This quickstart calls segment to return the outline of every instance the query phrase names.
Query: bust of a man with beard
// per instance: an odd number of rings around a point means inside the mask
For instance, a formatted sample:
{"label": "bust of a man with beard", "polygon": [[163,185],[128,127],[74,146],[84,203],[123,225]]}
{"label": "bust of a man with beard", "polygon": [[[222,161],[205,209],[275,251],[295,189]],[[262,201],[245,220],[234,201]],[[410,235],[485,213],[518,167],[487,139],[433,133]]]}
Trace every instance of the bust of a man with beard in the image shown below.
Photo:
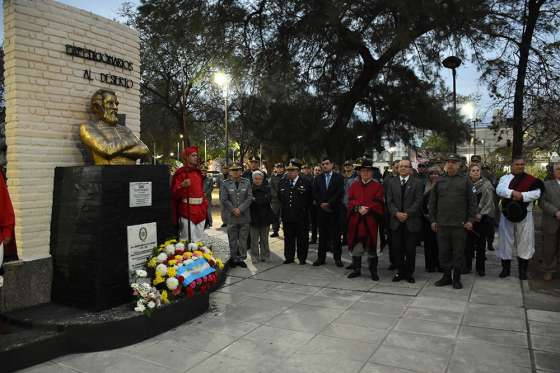
{"label": "bust of a man with beard", "polygon": [[96,165],[128,165],[135,164],[137,159],[146,159],[149,154],[149,150],[145,144],[128,128],[121,125],[117,125],[118,119],[117,115],[119,103],[115,92],[107,89],[100,89],[92,96],[91,103],[92,112],[97,116],[97,122],[89,124],[82,124],[80,127],[80,136],[82,141],[92,154],[93,160]]}

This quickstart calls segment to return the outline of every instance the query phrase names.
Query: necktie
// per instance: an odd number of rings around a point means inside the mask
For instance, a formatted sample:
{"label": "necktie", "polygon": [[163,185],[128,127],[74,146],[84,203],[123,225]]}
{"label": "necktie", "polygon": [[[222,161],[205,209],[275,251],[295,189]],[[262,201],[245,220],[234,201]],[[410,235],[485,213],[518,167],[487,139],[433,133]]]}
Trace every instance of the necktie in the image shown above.
{"label": "necktie", "polygon": [[329,173],[327,174],[326,175],[326,186],[328,189],[330,182],[331,174]]}
{"label": "necktie", "polygon": [[402,178],[401,181],[401,186],[403,186],[404,187],[406,183],[406,179]]}
{"label": "necktie", "polygon": [[290,188],[293,188],[294,186],[294,181],[292,180],[290,180]]}

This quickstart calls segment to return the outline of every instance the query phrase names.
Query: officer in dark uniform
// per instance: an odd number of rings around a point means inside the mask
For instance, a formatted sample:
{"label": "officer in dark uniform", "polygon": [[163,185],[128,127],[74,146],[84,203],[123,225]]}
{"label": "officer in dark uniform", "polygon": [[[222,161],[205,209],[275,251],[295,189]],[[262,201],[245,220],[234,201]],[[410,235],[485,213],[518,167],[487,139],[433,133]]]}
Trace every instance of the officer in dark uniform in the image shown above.
{"label": "officer in dark uniform", "polygon": [[[249,160],[249,169],[245,170],[243,174],[242,175],[243,178],[248,179],[252,184],[252,173],[255,171],[259,170],[260,158],[255,156],[252,156]],[[264,174],[264,180],[262,181],[266,180],[266,174]]]}
{"label": "officer in dark uniform", "polygon": [[284,233],[284,253],[285,259],[284,264],[293,264],[297,246],[297,255],[300,265],[306,264],[308,249],[308,232],[309,228],[308,221],[309,212],[312,202],[312,186],[306,178],[301,177],[299,173],[300,167],[300,162],[293,158],[286,167],[287,173],[286,177],[282,178],[279,183],[278,196],[281,206],[282,221]]}

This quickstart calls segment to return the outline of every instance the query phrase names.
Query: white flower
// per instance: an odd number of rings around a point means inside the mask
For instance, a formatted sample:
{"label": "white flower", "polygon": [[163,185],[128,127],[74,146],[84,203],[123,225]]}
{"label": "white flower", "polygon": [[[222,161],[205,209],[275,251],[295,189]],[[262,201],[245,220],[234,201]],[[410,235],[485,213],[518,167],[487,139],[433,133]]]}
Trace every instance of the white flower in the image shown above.
{"label": "white flower", "polygon": [[161,263],[162,264],[158,264],[156,268],[156,273],[162,276],[165,276],[167,273],[167,267],[166,265]]}
{"label": "white flower", "polygon": [[171,277],[166,280],[166,285],[168,289],[172,291],[176,289],[178,287],[179,283],[180,282],[176,279],[178,278]]}
{"label": "white flower", "polygon": [[175,244],[175,249],[179,249],[184,250],[185,248],[185,247],[184,243],[180,242],[179,242]]}
{"label": "white flower", "polygon": [[156,259],[157,259],[158,262],[161,263],[166,260],[167,260],[167,254],[162,252],[162,253],[159,254]]}
{"label": "white flower", "polygon": [[139,284],[137,283],[133,283],[132,282],[131,287],[133,290],[138,290],[139,286]]}
{"label": "white flower", "polygon": [[139,269],[141,270],[136,270],[136,276],[142,278],[147,277],[147,272],[144,270],[143,270]]}
{"label": "white flower", "polygon": [[155,308],[156,305],[155,302],[151,301],[149,302],[148,302],[147,306],[151,309]]}
{"label": "white flower", "polygon": [[135,311],[140,312],[144,312],[146,308],[145,307],[142,301],[138,301],[137,304],[137,305],[134,309]]}
{"label": "white flower", "polygon": [[175,253],[175,246],[171,244],[165,247],[165,252],[166,252],[168,256],[176,254]]}
{"label": "white flower", "polygon": [[192,251],[196,250],[198,249],[198,245],[195,243],[189,243],[188,245],[188,249]]}

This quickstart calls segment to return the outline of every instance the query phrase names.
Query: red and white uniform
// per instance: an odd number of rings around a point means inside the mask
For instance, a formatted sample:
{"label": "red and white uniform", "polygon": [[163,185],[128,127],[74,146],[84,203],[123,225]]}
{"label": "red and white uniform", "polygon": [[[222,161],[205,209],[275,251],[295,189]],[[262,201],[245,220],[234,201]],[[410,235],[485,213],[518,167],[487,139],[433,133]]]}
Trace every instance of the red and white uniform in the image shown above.
{"label": "red and white uniform", "polygon": [[[171,184],[171,189],[173,204],[173,220],[174,224],[179,224],[180,228],[180,239],[187,240],[188,236],[189,223],[190,221],[191,239],[192,242],[201,241],[208,208],[208,202],[204,194],[203,179],[202,173],[198,167],[194,167],[187,164],[177,170],[173,176]],[[184,158],[198,150],[195,146],[184,149]],[[184,187],[180,184],[187,179],[191,180],[189,187]]]}
{"label": "red and white uniform", "polygon": [[[374,180],[365,183],[358,178],[355,182],[353,182],[348,190],[348,247],[351,252],[359,244],[368,255],[373,256],[377,256],[377,246],[378,220],[382,218],[384,210],[384,195],[383,186]],[[369,208],[368,212],[363,216],[357,211],[360,206],[364,206]]]}

